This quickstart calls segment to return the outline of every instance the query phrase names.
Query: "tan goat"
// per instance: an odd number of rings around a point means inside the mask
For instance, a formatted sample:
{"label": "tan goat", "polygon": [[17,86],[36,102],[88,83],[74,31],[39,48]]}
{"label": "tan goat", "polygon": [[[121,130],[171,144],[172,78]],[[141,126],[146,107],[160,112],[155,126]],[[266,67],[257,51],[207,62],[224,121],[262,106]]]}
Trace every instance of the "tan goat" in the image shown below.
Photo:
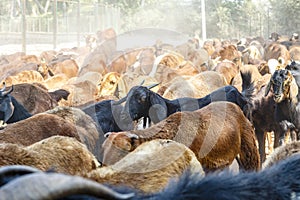
{"label": "tan goat", "polygon": [[175,178],[179,178],[185,170],[189,170],[194,174],[201,176],[205,175],[201,166],[201,165],[192,151],[184,145],[171,140],[156,139],[142,144],[118,162],[111,166],[102,167],[92,171],[85,176],[88,178],[97,181],[97,182],[121,186],[125,186],[140,190],[145,193],[153,193],[161,190],[166,187],[170,180]]}
{"label": "tan goat", "polygon": [[0,166],[9,165],[26,165],[37,168],[44,171],[51,169],[55,170],[56,172],[69,174],[74,175],[79,175],[83,173],[87,173],[95,169],[100,166],[97,160],[91,152],[87,149],[85,145],[81,143],[74,138],[62,136],[52,136],[26,147],[21,145],[6,143],[0,143]]}

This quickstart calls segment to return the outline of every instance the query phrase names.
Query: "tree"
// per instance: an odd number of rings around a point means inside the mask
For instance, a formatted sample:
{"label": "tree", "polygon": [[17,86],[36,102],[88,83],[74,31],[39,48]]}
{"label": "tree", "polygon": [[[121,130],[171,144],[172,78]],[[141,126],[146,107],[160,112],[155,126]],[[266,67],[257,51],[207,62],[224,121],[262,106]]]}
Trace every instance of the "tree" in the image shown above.
{"label": "tree", "polygon": [[299,19],[295,16],[299,16],[300,12],[300,1],[298,0],[297,1],[291,0],[270,0],[270,4],[272,12],[272,19],[275,21],[276,25],[274,32],[277,32],[281,34],[286,34],[290,35],[294,32],[298,32],[299,30]]}

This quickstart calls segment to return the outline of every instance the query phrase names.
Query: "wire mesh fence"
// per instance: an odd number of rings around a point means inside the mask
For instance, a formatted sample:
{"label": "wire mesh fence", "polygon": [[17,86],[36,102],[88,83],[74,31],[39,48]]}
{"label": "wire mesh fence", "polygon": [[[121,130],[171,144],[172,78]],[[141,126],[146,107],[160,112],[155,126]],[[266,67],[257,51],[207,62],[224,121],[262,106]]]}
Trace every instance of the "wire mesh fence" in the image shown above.
{"label": "wire mesh fence", "polygon": [[120,8],[105,4],[80,2],[80,0],[75,1],[61,0],[1,0],[0,5],[0,45],[11,44],[21,44],[25,45],[32,44],[52,44],[54,47],[58,44],[71,42],[79,44],[84,42],[84,36],[108,28],[113,28],[117,31],[119,30]]}

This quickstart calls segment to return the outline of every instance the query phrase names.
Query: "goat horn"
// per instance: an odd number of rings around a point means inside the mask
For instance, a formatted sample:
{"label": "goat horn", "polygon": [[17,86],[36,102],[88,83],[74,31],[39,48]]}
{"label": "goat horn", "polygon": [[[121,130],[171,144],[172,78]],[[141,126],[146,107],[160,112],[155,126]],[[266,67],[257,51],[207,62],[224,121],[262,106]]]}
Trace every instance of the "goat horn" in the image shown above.
{"label": "goat horn", "polygon": [[10,89],[8,91],[4,92],[3,93],[2,95],[4,96],[11,93],[13,90],[13,84]]}
{"label": "goat horn", "polygon": [[14,181],[8,183],[0,188],[0,196],[4,199],[59,199],[70,196],[75,195],[87,195],[92,196],[103,199],[128,199],[132,198],[136,194],[132,193],[122,194],[114,191],[111,189],[103,185],[93,181],[77,176],[72,176],[63,174],[55,173],[47,173],[40,172],[27,175],[25,175],[19,178]]}
{"label": "goat horn", "polygon": [[148,89],[151,89],[155,87],[161,83],[157,83],[147,86]]}
{"label": "goat horn", "polygon": [[4,88],[0,89],[0,93],[1,92],[5,91],[6,87],[6,83],[4,81],[3,83],[3,87]]}
{"label": "goat horn", "polygon": [[125,97],[124,97],[119,100],[112,103],[113,105],[117,105],[121,104],[126,101],[127,97],[126,95]]}
{"label": "goat horn", "polygon": [[111,136],[112,132],[108,132],[104,134],[105,139],[106,138],[109,137],[110,134]]}
{"label": "goat horn", "polygon": [[133,133],[129,133],[131,132],[127,133],[127,136],[130,138],[135,139],[139,139],[139,136]]}
{"label": "goat horn", "polygon": [[145,81],[145,79],[140,83],[141,87],[144,83]]}

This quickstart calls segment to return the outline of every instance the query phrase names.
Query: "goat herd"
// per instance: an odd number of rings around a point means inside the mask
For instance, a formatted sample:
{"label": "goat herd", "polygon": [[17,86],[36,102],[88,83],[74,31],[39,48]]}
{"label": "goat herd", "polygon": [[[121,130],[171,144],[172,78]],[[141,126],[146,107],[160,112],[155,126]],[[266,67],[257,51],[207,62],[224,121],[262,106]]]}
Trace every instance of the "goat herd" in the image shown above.
{"label": "goat herd", "polygon": [[300,127],[300,96],[299,92],[300,42],[296,33],[289,37],[273,33],[269,39],[259,37],[236,40],[224,40],[214,39],[205,41],[202,45],[194,38],[181,45],[175,46],[159,41],[151,46],[117,51],[117,41],[114,29],[108,29],[95,34],[95,44],[84,47],[43,52],[38,55],[27,55],[23,53],[0,56],[0,72],[3,85],[0,91],[0,199],[296,199],[300,198],[300,144],[298,140]]}

